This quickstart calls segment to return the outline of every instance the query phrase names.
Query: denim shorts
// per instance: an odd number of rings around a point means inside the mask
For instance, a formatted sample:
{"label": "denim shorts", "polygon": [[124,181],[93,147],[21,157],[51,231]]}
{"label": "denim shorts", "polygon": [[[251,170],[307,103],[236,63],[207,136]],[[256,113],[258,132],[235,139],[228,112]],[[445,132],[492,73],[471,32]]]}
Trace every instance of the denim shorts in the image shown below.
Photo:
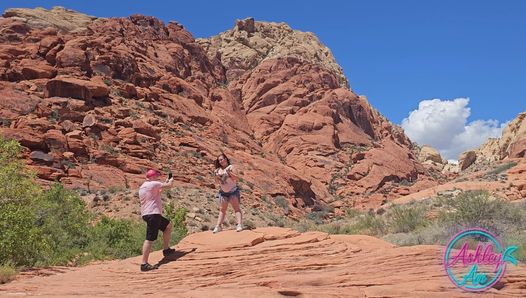
{"label": "denim shorts", "polygon": [[224,192],[224,191],[220,189],[217,195],[217,200],[218,204],[219,204],[226,200],[227,202],[231,199],[234,198],[238,198],[239,201],[240,197],[240,190],[238,186],[236,186],[229,192]]}

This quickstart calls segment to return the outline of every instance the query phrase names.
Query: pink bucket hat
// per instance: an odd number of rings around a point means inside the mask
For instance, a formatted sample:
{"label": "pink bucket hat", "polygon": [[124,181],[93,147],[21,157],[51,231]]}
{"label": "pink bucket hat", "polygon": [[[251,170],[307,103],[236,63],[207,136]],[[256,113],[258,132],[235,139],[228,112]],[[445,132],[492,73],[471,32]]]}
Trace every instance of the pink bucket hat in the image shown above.
{"label": "pink bucket hat", "polygon": [[154,169],[149,169],[146,174],[146,178],[150,179],[161,175],[162,174],[158,171]]}

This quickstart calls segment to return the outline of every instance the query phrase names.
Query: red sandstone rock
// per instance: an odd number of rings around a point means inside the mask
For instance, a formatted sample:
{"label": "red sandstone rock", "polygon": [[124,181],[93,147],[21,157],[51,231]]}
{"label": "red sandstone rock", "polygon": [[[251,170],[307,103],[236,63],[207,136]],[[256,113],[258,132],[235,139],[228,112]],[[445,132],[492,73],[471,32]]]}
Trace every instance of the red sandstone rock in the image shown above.
{"label": "red sandstone rock", "polygon": [[[145,279],[143,274],[135,274],[140,264],[140,256],[124,260],[108,261],[77,268],[62,268],[45,276],[28,276],[1,286],[3,294],[10,296],[24,291],[27,295],[56,296],[76,296],[79,291],[88,296],[113,296],[146,295],[154,288],[158,289],[156,295],[164,297],[182,296],[189,297],[231,296],[254,297],[302,296],[313,297],[481,297],[480,293],[465,292],[454,286],[445,273],[439,261],[445,247],[434,245],[423,245],[408,247],[397,247],[374,237],[358,235],[329,235],[318,232],[301,233],[285,228],[260,228],[250,231],[237,232],[230,230],[213,235],[210,231],[189,235],[176,246],[176,260],[167,263],[161,262],[159,268]],[[517,266],[508,266],[501,281],[503,286],[498,290],[492,287],[483,294],[498,297],[524,297],[526,293],[526,267],[520,262]],[[163,258],[159,250],[150,255],[151,263],[155,264]],[[126,276],[128,283],[117,282],[122,276]],[[175,278],[184,282],[165,282]]]}
{"label": "red sandstone rock", "polygon": [[28,114],[33,112],[37,104],[40,100],[38,97],[32,96],[24,92],[19,91],[14,89],[14,85],[12,83],[4,82],[0,81],[0,118],[5,119],[14,120],[19,116]]}
{"label": "red sandstone rock", "polygon": [[86,100],[90,99],[94,97],[104,97],[108,96],[109,92],[109,88],[102,83],[95,81],[91,81],[81,80],[74,78],[66,78],[62,77],[51,80],[46,84],[45,97],[51,97],[55,96],[62,97],[69,97]]}
{"label": "red sandstone rock", "polygon": [[137,120],[132,122],[133,128],[136,132],[152,137],[157,140],[161,138],[160,137],[156,129],[151,125],[140,120]]}
{"label": "red sandstone rock", "polygon": [[515,142],[510,146],[509,157],[512,158],[525,158],[526,156],[526,139],[522,139]]}
{"label": "red sandstone rock", "polygon": [[37,163],[41,163],[47,165],[52,165],[54,160],[55,159],[51,156],[41,151],[32,151],[30,155],[30,159],[37,162]]}
{"label": "red sandstone rock", "polygon": [[64,136],[60,130],[48,130],[44,135],[44,141],[47,145],[47,147],[51,150],[65,151],[67,147],[66,136]]}
{"label": "red sandstone rock", "polygon": [[[343,208],[376,199],[371,205],[379,205],[385,196],[371,196],[376,192],[385,192],[404,180],[427,181],[426,172],[411,155],[411,144],[404,134],[372,108],[364,97],[358,96],[342,85],[341,74],[313,60],[281,56],[259,61],[235,76],[235,80],[225,84],[230,65],[224,67],[216,57],[208,57],[200,42],[196,42],[190,33],[177,23],[164,24],[155,18],[136,15],[128,18],[98,20],[87,25],[88,29],[82,32],[52,31],[36,28],[29,30],[13,20],[0,22],[0,30],[20,28],[0,47],[0,78],[18,83],[0,83],[8,87],[0,91],[12,98],[0,111],[10,118],[12,128],[2,127],[0,132],[20,140],[22,145],[60,159],[69,151],[67,158],[78,167],[87,163],[99,163],[100,169],[122,176],[123,171],[135,176],[142,174],[145,168],[171,165],[175,178],[199,187],[215,187],[211,173],[213,159],[222,151],[227,152],[243,170],[243,179],[252,186],[245,202],[257,201],[259,196],[285,196],[290,205],[289,216],[294,217],[313,208],[321,208],[338,195]],[[71,177],[63,177],[70,188],[86,185],[87,177],[71,170]],[[20,70],[23,64],[37,73],[26,76]],[[250,31],[251,24],[245,22],[237,27]],[[109,187],[104,178],[96,187]],[[8,106],[18,107],[12,112],[6,111]],[[38,72],[45,69],[57,73]]]}
{"label": "red sandstone rock", "polygon": [[14,139],[18,141],[21,145],[26,147],[32,150],[39,150],[47,152],[47,146],[45,143],[42,135],[38,133],[34,132],[30,130],[26,130],[6,128],[0,128],[0,134],[9,139]]}

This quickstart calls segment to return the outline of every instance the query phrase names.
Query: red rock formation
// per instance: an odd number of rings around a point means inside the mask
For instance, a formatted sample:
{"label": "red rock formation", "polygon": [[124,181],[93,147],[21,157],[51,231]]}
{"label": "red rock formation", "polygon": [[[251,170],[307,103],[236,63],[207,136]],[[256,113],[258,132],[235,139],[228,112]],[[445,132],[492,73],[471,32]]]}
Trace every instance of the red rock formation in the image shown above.
{"label": "red rock formation", "polygon": [[502,160],[509,158],[522,158],[526,157],[526,112],[522,112],[505,127],[500,138],[492,138],[475,150],[477,163],[484,162],[492,162]]}
{"label": "red rock formation", "polygon": [[[276,59],[268,59],[230,84],[230,90],[242,100],[247,118],[256,138],[263,144],[264,151],[276,153],[283,163],[315,179],[323,182],[334,194],[346,198],[368,202],[369,196],[365,194],[385,189],[386,183],[398,183],[402,181],[415,181],[421,176],[425,176],[425,170],[411,154],[411,143],[401,130],[390,123],[369,105],[365,98],[356,95],[348,89],[339,87],[337,77],[321,67],[292,57]],[[372,204],[377,204],[390,196],[384,196]]]}
{"label": "red rock formation", "polygon": [[[41,178],[47,181],[58,179],[69,187],[91,189],[114,187],[137,187],[146,168],[151,167],[170,169],[178,181],[203,187],[214,187],[211,175],[212,161],[220,151],[226,151],[240,167],[249,201],[259,201],[262,195],[287,197],[294,216],[310,210],[321,210],[329,201],[342,200],[341,208],[348,206],[378,206],[384,201],[434,182],[411,153],[412,145],[400,129],[389,122],[370,106],[365,98],[342,86],[341,70],[330,55],[321,60],[314,59],[309,51],[292,56],[282,56],[280,51],[248,68],[238,69],[236,79],[226,84],[228,68],[208,52],[179,23],[171,22],[166,25],[156,18],[134,15],[128,18],[94,19],[83,26],[75,24],[75,31],[66,31],[54,14],[50,27],[34,26],[30,20],[10,17],[0,19],[0,31],[4,33],[0,47],[0,92],[7,100],[0,102],[1,134],[19,140],[28,150],[26,156]],[[415,183],[412,187],[401,187],[401,183]],[[243,30],[252,30],[248,23]]]}

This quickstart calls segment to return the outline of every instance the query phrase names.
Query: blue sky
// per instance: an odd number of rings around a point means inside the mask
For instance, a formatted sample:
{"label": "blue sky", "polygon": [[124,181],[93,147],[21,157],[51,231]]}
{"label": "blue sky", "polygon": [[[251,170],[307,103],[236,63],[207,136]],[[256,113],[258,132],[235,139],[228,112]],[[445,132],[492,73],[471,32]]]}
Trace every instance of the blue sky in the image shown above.
{"label": "blue sky", "polygon": [[401,124],[411,111],[416,110],[422,100],[433,99],[452,100],[456,98],[469,98],[469,115],[462,120],[467,123],[478,120],[497,120],[496,125],[515,118],[519,112],[526,110],[526,16],[526,1],[443,0],[413,1],[408,0],[388,1],[245,1],[96,1],[24,1],[0,1],[1,11],[8,7],[49,7],[60,5],[99,17],[126,16],[135,13],[155,16],[165,21],[175,20],[181,23],[196,37],[207,37],[231,28],[236,20],[251,16],[257,20],[287,22],[292,28],[315,33],[331,50],[347,76],[354,91],[367,97],[372,105],[394,123]]}

